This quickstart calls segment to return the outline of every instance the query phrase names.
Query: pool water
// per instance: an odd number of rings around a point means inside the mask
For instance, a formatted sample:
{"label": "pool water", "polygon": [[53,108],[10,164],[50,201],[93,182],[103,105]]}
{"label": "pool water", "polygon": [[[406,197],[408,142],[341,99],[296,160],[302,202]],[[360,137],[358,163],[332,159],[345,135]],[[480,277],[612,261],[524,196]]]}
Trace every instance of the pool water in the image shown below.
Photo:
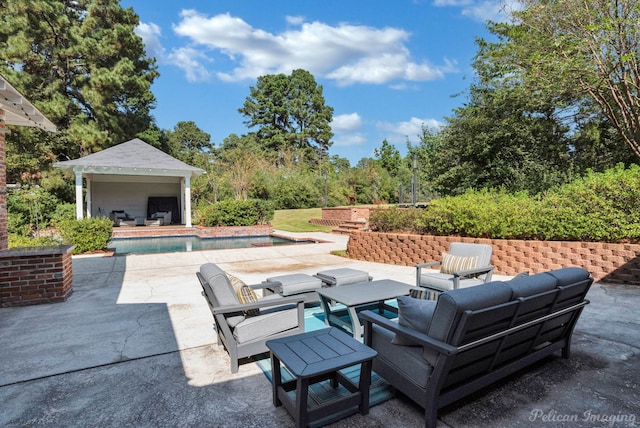
{"label": "pool water", "polygon": [[267,246],[292,245],[313,243],[314,241],[307,240],[299,241],[273,236],[239,237],[217,238],[208,238],[204,239],[196,236],[182,236],[178,237],[129,238],[115,238],[110,241],[109,248],[115,248],[115,254],[144,254],[174,252],[244,248]]}

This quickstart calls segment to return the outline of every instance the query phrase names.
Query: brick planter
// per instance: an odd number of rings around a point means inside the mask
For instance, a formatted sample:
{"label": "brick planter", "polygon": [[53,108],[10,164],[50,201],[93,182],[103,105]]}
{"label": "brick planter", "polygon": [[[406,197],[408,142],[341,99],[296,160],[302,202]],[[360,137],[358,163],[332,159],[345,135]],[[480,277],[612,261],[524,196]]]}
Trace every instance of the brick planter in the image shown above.
{"label": "brick planter", "polygon": [[640,285],[640,244],[620,244],[564,241],[539,241],[484,239],[449,236],[416,235],[392,233],[355,232],[350,235],[347,248],[349,257],[361,260],[409,266],[422,262],[441,260],[441,252],[446,252],[451,242],[485,243],[493,246],[492,264],[496,266],[495,274],[512,275],[525,271],[536,273],[568,266],[577,266],[588,270],[597,281],[611,282]]}
{"label": "brick planter", "polygon": [[71,251],[74,246],[62,245],[63,246],[18,248],[0,251],[0,307],[21,306],[66,301],[72,292],[72,262]]}

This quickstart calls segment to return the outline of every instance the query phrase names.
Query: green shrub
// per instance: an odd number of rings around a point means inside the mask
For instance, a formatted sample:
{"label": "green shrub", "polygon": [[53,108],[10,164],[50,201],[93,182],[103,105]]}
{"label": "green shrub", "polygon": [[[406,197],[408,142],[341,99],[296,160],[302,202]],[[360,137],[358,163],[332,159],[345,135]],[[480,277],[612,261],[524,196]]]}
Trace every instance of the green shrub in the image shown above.
{"label": "green shrub", "polygon": [[381,232],[402,231],[410,231],[415,229],[415,226],[420,210],[414,208],[402,209],[392,207],[387,209],[381,209],[371,210],[369,219],[370,229]]}
{"label": "green shrub", "polygon": [[61,243],[50,237],[33,237],[22,235],[10,233],[8,236],[8,248],[32,247],[35,246],[51,246],[58,245]]}
{"label": "green shrub", "polygon": [[65,243],[77,245],[73,250],[73,254],[79,254],[92,251],[97,251],[106,249],[111,236],[113,224],[108,218],[85,218],[81,220],[64,220],[57,224],[57,228],[61,235]]}
{"label": "green shrub", "polygon": [[222,201],[202,209],[199,214],[200,224],[207,227],[222,226],[248,226],[260,224],[267,224],[273,219],[274,213],[274,206],[268,201],[254,199],[252,200],[230,200]]}
{"label": "green shrub", "polygon": [[58,205],[57,205],[54,211],[51,216],[51,222],[54,226],[65,220],[72,220],[76,218],[76,205],[72,203],[63,203]]}
{"label": "green shrub", "polygon": [[416,230],[426,233],[441,235],[448,234],[477,237],[508,238],[527,239],[537,237],[537,227],[534,219],[537,215],[537,200],[530,197],[525,193],[510,194],[505,191],[486,190],[476,191],[471,190],[459,196],[437,199],[432,201],[428,209],[424,210],[416,223]]}
{"label": "green shrub", "polygon": [[640,167],[634,165],[627,169],[620,165],[602,173],[590,173],[572,182],[549,191],[544,195],[532,197],[524,193],[511,194],[500,190],[467,191],[463,195],[432,200],[428,208],[421,211],[412,224],[400,210],[390,210],[385,213],[377,213],[370,218],[371,229],[380,231],[409,230],[419,233],[442,235],[454,235],[502,239],[528,239],[609,242],[640,242]]}

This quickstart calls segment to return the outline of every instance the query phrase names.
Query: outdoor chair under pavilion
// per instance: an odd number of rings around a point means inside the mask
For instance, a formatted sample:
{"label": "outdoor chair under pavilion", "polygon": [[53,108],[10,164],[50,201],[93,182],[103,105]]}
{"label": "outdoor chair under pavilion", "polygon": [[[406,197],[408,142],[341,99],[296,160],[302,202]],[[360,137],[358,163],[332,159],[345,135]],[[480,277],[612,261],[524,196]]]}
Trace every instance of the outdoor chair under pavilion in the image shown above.
{"label": "outdoor chair under pavilion", "polygon": [[[416,264],[416,285],[425,288],[431,293],[429,297],[435,300],[440,293],[450,290],[478,285],[491,281],[494,266],[490,265],[492,253],[492,246],[485,244],[454,242],[450,244],[449,252],[443,253],[441,261],[428,262]],[[440,271],[424,270],[424,268],[434,268],[440,266]]]}

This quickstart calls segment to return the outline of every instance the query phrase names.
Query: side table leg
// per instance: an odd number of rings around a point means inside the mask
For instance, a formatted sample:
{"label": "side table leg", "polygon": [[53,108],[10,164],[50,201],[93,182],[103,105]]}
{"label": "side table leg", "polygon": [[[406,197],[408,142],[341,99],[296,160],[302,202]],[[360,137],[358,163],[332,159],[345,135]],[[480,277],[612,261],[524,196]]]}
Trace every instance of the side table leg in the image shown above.
{"label": "side table leg", "polygon": [[295,416],[296,426],[302,428],[306,428],[308,425],[308,415],[307,411],[308,401],[309,378],[304,378],[298,377],[296,381],[296,393]]}
{"label": "side table leg", "polygon": [[270,355],[271,363],[272,383],[272,387],[273,403],[276,408],[282,405],[282,403],[278,397],[278,388],[282,385],[282,381],[280,360],[271,352]]}
{"label": "side table leg", "polygon": [[363,415],[367,415],[369,412],[370,386],[371,382],[372,360],[367,360],[361,364],[359,388],[361,394],[360,413]]}

